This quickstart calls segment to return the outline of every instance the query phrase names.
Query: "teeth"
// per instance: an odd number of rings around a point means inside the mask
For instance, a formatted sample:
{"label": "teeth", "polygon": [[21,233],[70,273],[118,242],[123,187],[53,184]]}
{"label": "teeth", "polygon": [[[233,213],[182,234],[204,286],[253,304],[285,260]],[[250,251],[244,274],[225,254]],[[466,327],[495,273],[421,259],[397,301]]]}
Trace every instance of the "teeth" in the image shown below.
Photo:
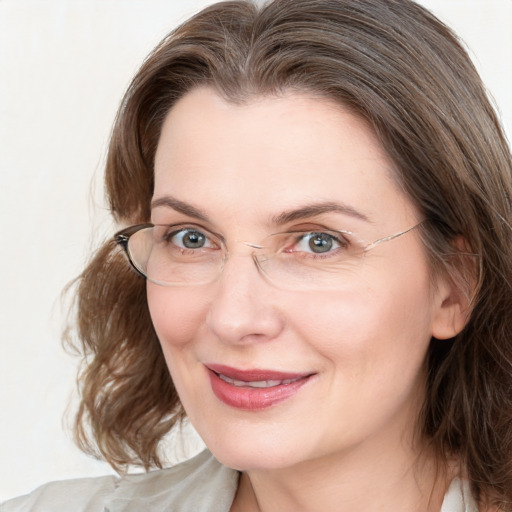
{"label": "teeth", "polygon": [[222,374],[218,374],[220,379],[224,381],[237,387],[267,388],[282,385],[287,385],[292,383],[300,379],[300,377],[294,379],[278,380],[249,381],[243,381],[235,379],[230,378]]}
{"label": "teeth", "polygon": [[277,386],[281,384],[282,382],[278,380],[268,380],[264,381],[257,381],[244,383],[243,381],[237,381],[237,386],[244,385],[251,387],[258,388],[264,388]]}

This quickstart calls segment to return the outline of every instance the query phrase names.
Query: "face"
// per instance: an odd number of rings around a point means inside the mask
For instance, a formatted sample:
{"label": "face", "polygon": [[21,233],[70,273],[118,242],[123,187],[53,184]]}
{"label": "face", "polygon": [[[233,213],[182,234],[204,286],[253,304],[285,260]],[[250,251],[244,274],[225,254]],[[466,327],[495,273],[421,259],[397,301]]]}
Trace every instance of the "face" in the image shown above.
{"label": "face", "polygon": [[[241,105],[228,104],[209,88],[191,91],[177,103],[166,118],[156,154],[153,224],[188,225],[202,232],[220,234],[230,253],[220,276],[208,285],[164,287],[148,281],[147,294],[151,315],[175,386],[191,421],[217,459],[236,469],[279,468],[325,457],[345,456],[352,452],[396,445],[413,431],[422,399],[425,355],[445,302],[443,285],[433,287],[425,252],[416,230],[372,248],[358,263],[339,268],[336,287],[290,290],[266,279],[250,255],[256,250],[240,241],[258,243],[272,233],[297,230],[319,232],[345,229],[370,242],[407,229],[422,220],[393,179],[393,165],[367,123],[329,101],[293,93],[277,97],[260,97]],[[297,245],[309,259],[311,250],[305,238]]]}

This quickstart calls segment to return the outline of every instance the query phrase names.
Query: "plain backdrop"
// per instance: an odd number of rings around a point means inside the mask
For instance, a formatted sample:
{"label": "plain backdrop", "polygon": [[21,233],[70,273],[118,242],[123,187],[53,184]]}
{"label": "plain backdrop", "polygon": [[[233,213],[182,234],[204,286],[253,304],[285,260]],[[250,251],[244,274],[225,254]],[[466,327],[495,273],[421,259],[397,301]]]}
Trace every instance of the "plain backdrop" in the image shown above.
{"label": "plain backdrop", "polygon": [[[210,1],[202,0],[0,0],[0,415],[0,500],[26,492],[49,480],[104,474],[112,471],[105,464],[86,457],[74,447],[69,432],[72,408],[76,405],[75,378],[77,361],[63,352],[60,339],[66,311],[61,304],[60,294],[64,286],[79,273],[91,249],[113,232],[103,198],[102,171],[105,151],[113,119],[124,90],[144,57],[168,31]],[[424,4],[455,29],[466,43],[475,62],[497,103],[510,139],[512,132],[512,0],[422,0]],[[197,451],[201,444],[188,430],[179,450],[168,449],[171,461]]]}

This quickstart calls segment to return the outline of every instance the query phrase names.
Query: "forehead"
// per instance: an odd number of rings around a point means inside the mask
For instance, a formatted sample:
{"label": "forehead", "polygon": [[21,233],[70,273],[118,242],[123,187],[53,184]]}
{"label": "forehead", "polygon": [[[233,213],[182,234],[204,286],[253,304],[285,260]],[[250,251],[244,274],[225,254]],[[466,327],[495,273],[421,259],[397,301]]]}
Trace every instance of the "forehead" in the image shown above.
{"label": "forehead", "polygon": [[414,216],[414,208],[395,183],[393,164],[367,122],[331,101],[294,93],[268,97],[257,97],[242,105],[226,102],[213,89],[201,88],[192,91],[179,100],[166,117],[155,157],[155,200],[168,194],[203,209],[239,216],[263,214],[278,215],[280,211],[315,202],[342,202],[353,207],[371,219],[380,218],[386,211],[390,222],[395,217]]}

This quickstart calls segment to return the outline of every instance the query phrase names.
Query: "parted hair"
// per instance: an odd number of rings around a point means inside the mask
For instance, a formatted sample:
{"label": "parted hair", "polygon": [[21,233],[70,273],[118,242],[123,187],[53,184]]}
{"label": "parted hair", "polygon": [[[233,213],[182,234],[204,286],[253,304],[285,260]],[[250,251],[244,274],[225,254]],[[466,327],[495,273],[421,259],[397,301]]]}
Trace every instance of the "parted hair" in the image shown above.
{"label": "parted hair", "polygon": [[[117,223],[124,225],[149,221],[154,180],[153,164],[163,120],[176,101],[197,86],[210,86],[228,101],[241,104],[258,95],[278,95],[285,91],[305,92],[335,101],[369,122],[393,161],[398,182],[426,220],[420,228],[433,273],[444,272],[469,296],[472,311],[465,329],[451,340],[431,340],[428,354],[426,399],[418,423],[418,434],[429,443],[441,461],[459,458],[476,497],[505,510],[512,510],[512,242],[511,221],[512,167],[510,150],[488,95],[463,46],[454,33],[424,8],[409,0],[275,0],[260,6],[244,0],[217,3],[205,9],[171,32],[145,60],[126,92],[116,118],[108,151],[105,180],[110,208]],[[161,466],[159,443],[184,414],[149,316],[144,278],[136,274],[113,241],[107,241],[93,256],[76,283],[76,344],[84,358],[79,378],[81,398],[74,431],[81,448],[102,457],[118,470],[129,465]]]}

